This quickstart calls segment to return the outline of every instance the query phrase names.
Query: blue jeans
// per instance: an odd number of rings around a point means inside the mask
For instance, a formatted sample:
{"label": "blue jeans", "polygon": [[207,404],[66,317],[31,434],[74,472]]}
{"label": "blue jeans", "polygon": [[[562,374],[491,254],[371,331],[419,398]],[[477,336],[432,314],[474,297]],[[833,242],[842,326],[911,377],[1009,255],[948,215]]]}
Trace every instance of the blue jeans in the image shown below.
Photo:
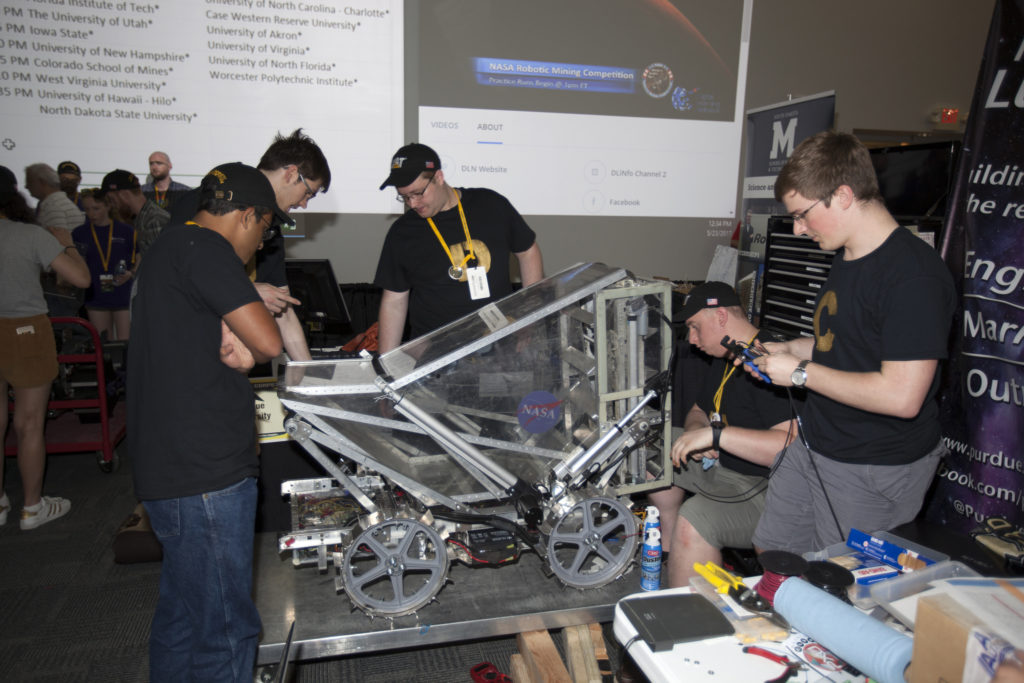
{"label": "blue jeans", "polygon": [[164,548],[158,602],[151,626],[150,647],[150,678],[151,682],[192,681],[252,681],[261,622],[252,598],[252,566],[257,489],[255,478],[250,477],[221,490],[182,498],[144,501],[153,529]]}

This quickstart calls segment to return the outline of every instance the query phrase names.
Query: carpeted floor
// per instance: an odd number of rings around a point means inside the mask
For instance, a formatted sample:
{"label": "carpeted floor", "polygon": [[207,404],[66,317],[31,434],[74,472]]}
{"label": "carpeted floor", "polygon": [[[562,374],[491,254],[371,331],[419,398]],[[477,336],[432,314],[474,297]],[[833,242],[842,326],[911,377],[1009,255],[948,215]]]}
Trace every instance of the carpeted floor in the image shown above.
{"label": "carpeted floor", "polygon": [[[7,458],[5,487],[14,505],[7,523],[0,528],[0,679],[10,683],[147,682],[149,624],[156,601],[160,567],[158,563],[116,565],[111,545],[116,531],[136,506],[131,483],[131,464],[121,451],[120,468],[108,474],[99,470],[94,453],[50,455],[44,493],[69,498],[73,507],[66,517],[25,533],[18,528],[18,515],[22,503],[20,480],[14,458]],[[484,660],[494,663],[500,671],[509,672],[510,655],[517,651],[515,638],[500,638],[453,645],[296,664],[288,679],[296,683],[385,682],[452,683],[471,680],[469,669]],[[613,667],[617,665],[617,651],[608,626],[605,635]]]}

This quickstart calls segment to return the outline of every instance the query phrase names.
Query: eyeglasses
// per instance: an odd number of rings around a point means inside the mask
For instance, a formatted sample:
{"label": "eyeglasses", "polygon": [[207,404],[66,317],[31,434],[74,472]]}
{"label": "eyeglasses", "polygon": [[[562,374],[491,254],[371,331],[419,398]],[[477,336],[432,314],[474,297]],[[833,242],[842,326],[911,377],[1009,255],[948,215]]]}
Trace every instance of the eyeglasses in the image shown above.
{"label": "eyeglasses", "polygon": [[794,223],[798,223],[806,221],[807,216],[811,210],[824,200],[823,197],[815,202],[805,209],[791,214]]}
{"label": "eyeglasses", "polygon": [[306,198],[309,199],[314,197],[318,193],[313,190],[301,173],[298,173],[298,177],[305,187],[306,191]]}
{"label": "eyeglasses", "polygon": [[[263,228],[261,241],[266,242],[272,239],[276,235],[276,230],[273,224],[273,212],[271,212],[266,215],[266,227]],[[257,219],[261,225],[264,221],[263,218]]]}
{"label": "eyeglasses", "polygon": [[437,175],[432,175],[426,184],[421,190],[410,192],[404,195],[400,193],[396,196],[396,201],[403,203],[407,203],[420,198],[423,196]]}

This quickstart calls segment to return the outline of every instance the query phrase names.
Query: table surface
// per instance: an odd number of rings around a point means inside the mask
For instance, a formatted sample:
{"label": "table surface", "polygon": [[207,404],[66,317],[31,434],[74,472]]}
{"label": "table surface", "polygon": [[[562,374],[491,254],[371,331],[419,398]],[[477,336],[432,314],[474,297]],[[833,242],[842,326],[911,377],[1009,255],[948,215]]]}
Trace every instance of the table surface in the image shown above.
{"label": "table surface", "polygon": [[[761,656],[742,652],[744,645],[735,636],[723,636],[693,642],[677,644],[670,650],[655,653],[641,640],[634,641],[628,648],[629,654],[652,683],[675,683],[679,681],[722,683],[736,681],[768,681],[777,677],[785,671],[784,666]],[[813,683],[832,680],[837,683],[864,683],[867,679],[840,668],[842,663],[806,635],[792,631],[784,642],[760,642],[751,644],[787,657],[791,660],[800,659],[804,667],[788,680],[792,683]],[[613,627],[615,638],[624,646],[638,633],[620,607],[615,606]],[[676,588],[650,593],[638,593],[625,597],[634,598],[691,592],[690,588]]]}
{"label": "table surface", "polygon": [[294,567],[290,553],[278,553],[276,533],[257,533],[255,543],[254,594],[263,625],[257,663],[262,665],[279,661],[293,619],[296,625],[289,659],[296,661],[415,647],[509,635],[529,631],[612,620],[617,600],[640,589],[640,573],[638,567],[604,587],[584,591],[565,586],[556,577],[546,577],[541,559],[532,553],[524,553],[516,563],[499,567],[470,568],[453,562],[446,583],[434,601],[414,614],[393,619],[371,618],[353,608],[346,595],[335,593],[334,568],[329,565],[327,574],[320,574],[315,566]]}

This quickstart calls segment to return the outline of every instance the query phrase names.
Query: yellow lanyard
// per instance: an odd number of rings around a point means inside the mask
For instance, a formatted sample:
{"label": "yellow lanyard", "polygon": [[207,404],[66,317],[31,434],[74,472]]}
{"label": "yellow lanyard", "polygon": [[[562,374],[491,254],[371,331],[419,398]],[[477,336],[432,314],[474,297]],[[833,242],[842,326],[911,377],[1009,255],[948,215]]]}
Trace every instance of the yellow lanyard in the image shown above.
{"label": "yellow lanyard", "polygon": [[112,221],[109,225],[109,232],[108,236],[106,254],[103,251],[94,225],[90,220],[90,229],[95,242],[104,272],[109,272],[109,263],[112,247],[112,239],[114,228]]}
{"label": "yellow lanyard", "polygon": [[467,253],[460,264],[456,265],[454,258],[449,247],[441,235],[435,223],[429,216],[427,221],[448,257],[451,265],[449,272],[449,276],[456,280],[461,278],[463,268],[468,261],[476,258],[473,249],[473,244],[464,212],[458,192],[453,189],[456,198],[458,210],[466,239],[468,247]]}
{"label": "yellow lanyard", "polygon": [[[717,416],[721,421],[721,404],[724,392],[724,388],[726,383],[730,378],[736,369],[736,366],[727,362],[727,366],[723,373],[723,377],[719,386],[713,398],[713,403],[714,411],[713,416]],[[748,341],[748,345],[752,344],[756,338],[757,333]],[[711,421],[717,421],[713,417]]]}
{"label": "yellow lanyard", "polygon": [[163,191],[163,194],[154,184],[154,195],[156,203],[162,206],[164,205],[167,193],[167,191]]}

